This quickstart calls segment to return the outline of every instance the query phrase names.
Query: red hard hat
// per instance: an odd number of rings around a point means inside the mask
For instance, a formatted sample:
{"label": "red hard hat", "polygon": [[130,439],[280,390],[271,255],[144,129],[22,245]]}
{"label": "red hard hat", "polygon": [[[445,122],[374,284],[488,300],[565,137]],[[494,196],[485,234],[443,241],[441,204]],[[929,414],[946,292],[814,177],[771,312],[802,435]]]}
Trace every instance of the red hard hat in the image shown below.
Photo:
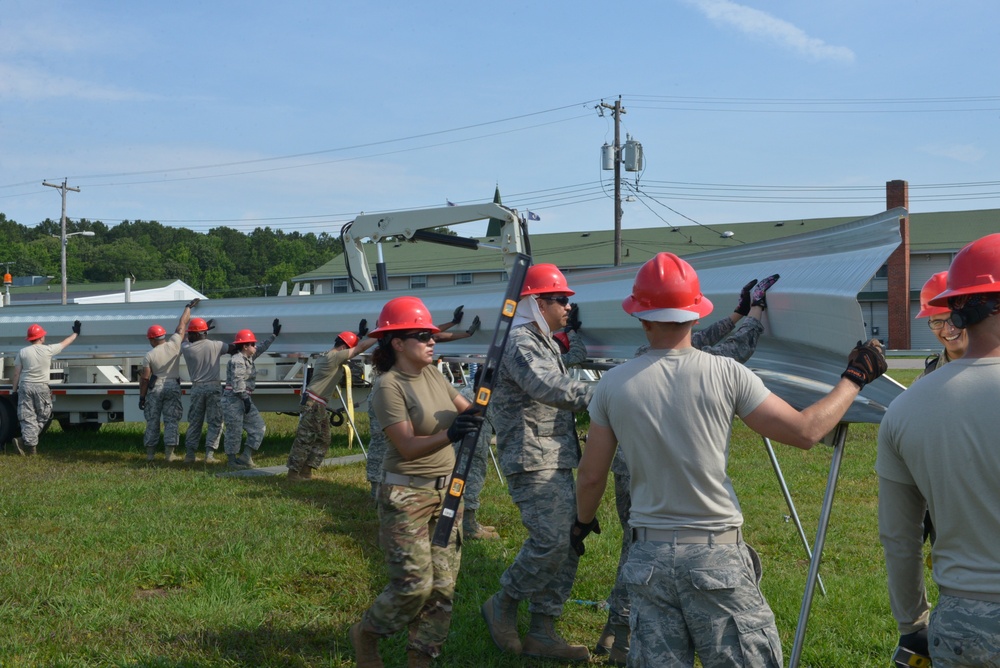
{"label": "red hard hat", "polygon": [[33,324],[28,327],[26,339],[28,342],[37,340],[45,336],[46,332],[39,324]]}
{"label": "red hard hat", "polygon": [[166,333],[166,331],[162,326],[158,325],[153,325],[148,328],[147,333],[147,339],[154,339],[164,337]]}
{"label": "red hard hat", "polygon": [[644,320],[662,322],[689,322],[706,316],[714,309],[711,301],[701,293],[699,280],[695,271],[689,263],[671,253],[661,252],[642,265],[636,275],[631,295],[621,302],[625,312]]}
{"label": "red hard hat", "polygon": [[249,343],[256,343],[257,341],[252,330],[246,329],[238,331],[234,340],[234,345]]}
{"label": "red hard hat", "polygon": [[565,276],[554,264],[543,263],[530,266],[527,270],[525,280],[520,294],[522,298],[529,295],[546,294],[560,294],[570,296],[576,293],[569,289]]}
{"label": "red hard hat", "polygon": [[358,342],[358,338],[356,334],[352,332],[348,331],[344,331],[339,334],[337,338],[344,342],[349,348],[353,348]]}
{"label": "red hard hat", "polygon": [[208,325],[206,320],[202,318],[192,318],[189,323],[187,332],[203,332],[208,331]]}
{"label": "red hard hat", "polygon": [[935,274],[929,278],[920,291],[920,304],[921,308],[915,317],[920,318],[929,317],[935,315],[944,315],[950,313],[950,309],[946,306],[930,306],[929,301],[946,289],[947,275],[948,271],[943,271]]}
{"label": "red hard hat", "polygon": [[947,273],[947,284],[945,290],[929,301],[930,306],[948,306],[948,298],[972,294],[1000,292],[1000,233],[994,233],[981,238],[969,244],[960,251],[953,260]]}
{"label": "red hard hat", "polygon": [[432,322],[430,312],[419,298],[410,296],[405,296],[392,299],[384,305],[378,318],[376,329],[370,332],[368,336],[379,339],[387,332],[413,329],[428,330],[434,333],[441,331]]}

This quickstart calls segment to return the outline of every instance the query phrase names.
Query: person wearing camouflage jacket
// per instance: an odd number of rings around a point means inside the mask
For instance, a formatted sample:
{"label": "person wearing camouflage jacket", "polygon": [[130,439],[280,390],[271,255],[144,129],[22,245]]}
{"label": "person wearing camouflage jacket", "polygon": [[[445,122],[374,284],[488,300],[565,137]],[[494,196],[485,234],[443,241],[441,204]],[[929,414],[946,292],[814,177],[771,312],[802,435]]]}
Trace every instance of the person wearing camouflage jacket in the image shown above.
{"label": "person wearing camouflage jacket", "polygon": [[[222,404],[225,428],[224,447],[230,468],[239,469],[254,468],[252,455],[260,448],[265,432],[265,424],[251,397],[256,385],[256,371],[255,360],[267,351],[281,331],[280,321],[276,317],[272,324],[272,335],[258,345],[256,338],[251,330],[239,330],[234,343],[239,350],[231,356],[227,366],[227,377],[223,393]],[[240,453],[243,430],[247,431],[246,450]]]}

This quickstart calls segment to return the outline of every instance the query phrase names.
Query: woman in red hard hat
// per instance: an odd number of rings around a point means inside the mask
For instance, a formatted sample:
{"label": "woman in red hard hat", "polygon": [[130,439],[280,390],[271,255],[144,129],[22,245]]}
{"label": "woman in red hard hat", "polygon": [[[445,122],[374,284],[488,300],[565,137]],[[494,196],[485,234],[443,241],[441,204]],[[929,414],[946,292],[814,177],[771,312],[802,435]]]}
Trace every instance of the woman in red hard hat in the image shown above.
{"label": "woman in red hard hat", "polygon": [[924,370],[918,378],[922,378],[936,369],[951,361],[961,358],[965,353],[968,343],[967,330],[955,327],[950,318],[951,310],[946,306],[932,306],[929,301],[947,289],[947,270],[935,274],[925,283],[920,293],[920,302],[921,308],[915,318],[928,318],[928,325],[936,337],[944,347],[941,353],[934,354],[927,357]]}
{"label": "woman in red hard hat", "polygon": [[[265,425],[262,417],[252,402],[251,396],[255,388],[256,376],[255,360],[267,350],[281,331],[280,321],[276,317],[272,324],[272,335],[259,345],[253,332],[249,329],[239,330],[233,342],[238,351],[231,356],[227,366],[227,378],[223,393],[222,404],[225,429],[224,444],[228,465],[231,469],[247,469],[255,467],[252,456],[260,447],[265,433]],[[246,449],[240,453],[243,430],[247,432]]]}
{"label": "woman in red hard hat", "polygon": [[409,628],[408,656],[410,666],[429,666],[432,658],[439,655],[450,626],[456,580],[461,559],[461,505],[447,547],[437,547],[430,543],[443,507],[456,456],[451,444],[479,428],[483,417],[467,412],[471,406],[434,366],[434,334],[438,332],[423,301],[415,297],[398,297],[386,303],[370,336],[380,341],[371,361],[380,373],[372,389],[372,405],[389,442],[383,463],[383,478],[378,490],[380,541],[386,558],[390,582],[349,633],[358,666],[383,666],[377,647],[378,639]]}

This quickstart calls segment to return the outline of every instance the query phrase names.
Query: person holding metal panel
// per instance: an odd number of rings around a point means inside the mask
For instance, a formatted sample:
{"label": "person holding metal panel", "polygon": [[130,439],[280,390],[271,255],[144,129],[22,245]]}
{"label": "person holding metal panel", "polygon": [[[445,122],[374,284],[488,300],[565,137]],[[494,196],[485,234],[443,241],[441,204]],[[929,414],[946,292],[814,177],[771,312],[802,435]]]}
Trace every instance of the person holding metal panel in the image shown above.
{"label": "person holding metal panel", "polygon": [[52,397],[49,385],[52,358],[74,342],[81,332],[81,321],[75,320],[72,326],[72,333],[59,343],[45,344],[46,331],[36,323],[28,327],[26,339],[30,344],[21,349],[15,357],[11,383],[13,397],[21,427],[21,436],[12,439],[12,446],[19,455],[36,455],[41,432],[52,418]]}
{"label": "person holding metal panel", "polygon": [[[780,275],[774,274],[759,282],[756,278],[743,286],[734,312],[706,328],[692,333],[692,347],[707,353],[731,358],[744,364],[753,354],[763,329],[762,316],[767,306],[766,293],[777,281]],[[632,541],[629,519],[631,505],[630,476],[622,450],[618,447],[611,466],[614,482],[616,508],[622,531],[622,543],[614,587],[608,598],[608,620],[595,648],[595,654],[608,654],[608,665],[625,665],[630,643],[629,613],[630,605],[627,588],[622,575]],[[649,343],[637,349],[635,356],[639,357],[650,350]]]}
{"label": "person holding metal panel", "polygon": [[964,354],[968,344],[967,331],[956,327],[950,320],[951,310],[946,306],[932,306],[929,301],[945,290],[947,281],[947,271],[934,274],[923,286],[920,293],[920,302],[921,308],[916,318],[928,318],[928,325],[938,340],[944,347],[941,353],[931,354],[925,361],[925,368],[918,378],[922,378],[951,361],[961,358]]}
{"label": "person holding metal panel", "polygon": [[361,319],[357,334],[349,331],[341,332],[335,340],[334,346],[314,363],[311,378],[304,392],[302,409],[294,440],[287,459],[288,481],[312,480],[312,472],[322,464],[330,445],[330,418],[327,407],[344,374],[344,365],[351,359],[364,352],[377,343],[376,339],[363,339],[367,333],[367,320]]}
{"label": "person holding metal panel", "polygon": [[221,356],[236,353],[236,345],[208,339],[206,334],[214,325],[202,318],[191,318],[187,330],[187,339],[180,348],[191,380],[188,415],[188,427],[185,438],[185,463],[194,463],[200,442],[203,424],[207,423],[205,463],[216,463],[215,453],[221,440],[223,421],[221,404],[222,390],[220,374]]}
{"label": "person holding metal panel", "polygon": [[378,490],[379,538],[387,563],[389,583],[357,623],[350,627],[349,634],[359,668],[382,667],[377,640],[409,627],[408,666],[429,666],[447,638],[461,556],[460,525],[455,524],[447,547],[433,546],[431,538],[440,519],[456,457],[451,444],[478,429],[483,420],[471,403],[461,395],[434,366],[435,327],[426,306],[416,297],[397,297],[386,303],[370,336],[380,342],[371,359],[379,372],[371,391],[372,405],[389,441],[383,465],[382,480]]}
{"label": "person holding metal panel", "polygon": [[[226,382],[223,392],[222,404],[225,430],[224,445],[229,469],[249,469],[255,466],[252,456],[260,447],[265,433],[265,422],[251,399],[256,383],[256,371],[255,360],[267,351],[281,331],[282,326],[276,317],[272,324],[272,335],[259,345],[254,333],[248,329],[238,331],[233,343],[237,350],[228,361]],[[247,433],[245,449],[240,453],[243,430]]]}
{"label": "person holding metal panel", "polygon": [[[590,386],[569,376],[553,333],[566,326],[570,310],[569,297],[573,295],[562,272],[554,264],[540,264],[529,267],[498,375],[490,411],[497,434],[497,451],[512,499],[518,507],[528,536],[512,563],[500,578],[501,589],[481,606],[492,639],[503,652],[572,661],[588,661],[590,652],[585,646],[569,644],[555,629],[554,624],[570,594],[577,570],[578,558],[570,545],[569,529],[575,514],[575,492],[573,472],[581,457],[574,412],[586,408],[592,394]],[[517,629],[517,613],[521,600],[528,600],[531,614],[530,628],[522,642]]]}
{"label": "person holding metal panel", "polygon": [[146,424],[144,439],[147,461],[153,461],[160,438],[161,419],[163,424],[163,437],[166,462],[174,461],[174,450],[179,443],[179,425],[183,415],[180,384],[180,368],[181,344],[191,316],[191,310],[201,301],[197,297],[186,304],[173,334],[167,338],[165,329],[156,323],[147,329],[147,338],[151,347],[144,357],[139,383],[139,407],[143,411]]}
{"label": "person holding metal panel", "polygon": [[[951,310],[951,323],[967,332],[968,344],[965,354],[912,385],[889,405],[879,429],[876,468],[879,478],[879,532],[885,555],[890,606],[900,634],[896,665],[929,665],[918,661],[929,657],[934,666],[996,666],[1000,648],[1000,498],[995,491],[1000,474],[1000,451],[997,447],[1000,419],[997,403],[1000,388],[1000,234],[991,234],[970,243],[955,256],[947,273],[946,288],[927,302],[932,307],[945,307]],[[930,613],[924,578],[922,518],[928,509],[937,533],[932,549],[932,576],[939,590],[939,601]]]}
{"label": "person holding metal panel", "polygon": [[633,542],[623,572],[631,600],[631,641],[628,666],[693,666],[696,653],[704,665],[781,667],[782,653],[774,617],[759,587],[761,561],[742,538],[742,513],[726,469],[733,418],[738,416],[756,433],[807,450],[838,424],[864,385],[877,379],[887,368],[879,342],[858,343],[838,384],[823,398],[800,412],[768,390],[754,373],[735,360],[703,352],[692,346],[692,325],[712,311],[712,304],[701,292],[697,274],[687,262],[670,253],[659,253],[638,270],[631,295],[623,301],[623,310],[639,320],[651,350],[603,374],[590,405],[591,427],[578,473],[577,514],[571,530],[572,546],[582,556],[586,536],[600,529],[596,516],[616,449],[620,443],[631,474],[631,527]]}

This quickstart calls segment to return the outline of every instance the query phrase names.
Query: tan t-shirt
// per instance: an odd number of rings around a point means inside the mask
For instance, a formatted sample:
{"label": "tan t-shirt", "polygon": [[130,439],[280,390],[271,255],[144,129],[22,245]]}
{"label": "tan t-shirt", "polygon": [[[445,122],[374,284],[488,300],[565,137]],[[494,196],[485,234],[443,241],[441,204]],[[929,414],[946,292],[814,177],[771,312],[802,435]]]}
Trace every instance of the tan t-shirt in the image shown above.
{"label": "tan t-shirt", "polygon": [[149,367],[152,373],[162,380],[171,379],[179,379],[179,362],[183,337],[180,333],[175,332],[162,344],[151,349],[145,356],[143,367]]}
{"label": "tan t-shirt", "polygon": [[343,374],[343,365],[349,360],[351,348],[331,349],[315,362],[312,378],[307,388],[309,392],[321,398],[326,404],[330,401],[335,388]]}
{"label": "tan t-shirt", "polygon": [[14,366],[20,366],[22,370],[19,383],[48,383],[50,379],[51,361],[52,357],[60,353],[64,349],[60,343],[54,344],[32,344],[20,350],[15,359]]}
{"label": "tan t-shirt", "polygon": [[[434,366],[426,366],[420,374],[412,375],[393,369],[380,375],[376,380],[372,390],[372,405],[378,420],[383,428],[405,421],[412,423],[415,436],[426,436],[439,432],[449,427],[458,413],[454,400],[458,393]],[[455,462],[454,450],[448,443],[430,454],[412,461],[404,460],[390,439],[383,463],[383,470],[395,473],[428,477],[436,477],[452,473]]]}

